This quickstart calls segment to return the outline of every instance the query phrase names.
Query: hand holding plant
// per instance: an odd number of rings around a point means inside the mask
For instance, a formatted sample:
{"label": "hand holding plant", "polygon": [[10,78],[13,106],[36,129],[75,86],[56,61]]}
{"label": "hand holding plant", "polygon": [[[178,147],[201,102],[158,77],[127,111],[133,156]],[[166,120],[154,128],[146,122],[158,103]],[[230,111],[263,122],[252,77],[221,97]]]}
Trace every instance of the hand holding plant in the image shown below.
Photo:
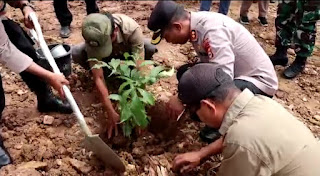
{"label": "hand holding plant", "polygon": [[[103,62],[96,59],[89,59],[89,61],[94,61],[97,63],[91,68],[97,68],[106,67],[110,69],[112,73],[108,76],[116,75],[116,78],[122,79],[124,82],[120,86],[118,90],[118,94],[112,94],[108,97],[112,100],[119,101],[120,122],[123,126],[123,132],[124,136],[130,136],[132,131],[135,127],[146,128],[150,120],[146,112],[146,106],[153,106],[155,103],[155,99],[153,95],[146,90],[146,86],[154,84],[158,80],[163,77],[173,76],[174,71],[173,67],[170,71],[165,71],[165,68],[161,66],[157,66],[152,69],[149,74],[146,75],[141,72],[139,68],[149,65],[154,65],[153,61],[148,60],[141,62],[140,56],[136,55],[131,55],[125,52],[124,56],[126,60],[122,61],[119,59],[113,59],[108,63]],[[111,131],[112,134],[112,128]]]}

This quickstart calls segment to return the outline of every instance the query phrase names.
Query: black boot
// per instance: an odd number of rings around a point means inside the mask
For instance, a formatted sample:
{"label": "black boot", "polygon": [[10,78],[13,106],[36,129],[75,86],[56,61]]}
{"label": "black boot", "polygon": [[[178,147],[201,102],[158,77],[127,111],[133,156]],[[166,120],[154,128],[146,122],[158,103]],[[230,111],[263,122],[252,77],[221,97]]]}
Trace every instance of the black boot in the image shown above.
{"label": "black boot", "polygon": [[60,113],[69,114],[73,112],[72,108],[71,110],[71,105],[66,101],[61,100],[61,99],[54,95],[49,87],[44,90],[41,90],[41,92],[36,92],[38,100],[38,108],[39,112],[58,112]]}
{"label": "black boot", "polygon": [[11,157],[7,151],[3,144],[3,141],[1,137],[0,138],[0,168],[11,163],[12,161]]}
{"label": "black boot", "polygon": [[217,129],[206,126],[200,131],[200,136],[201,140],[205,141],[203,142],[211,143],[215,141],[221,137],[221,135]]}
{"label": "black boot", "polygon": [[300,73],[304,70],[306,62],[307,57],[301,57],[297,56],[293,63],[287,68],[285,70],[283,73],[284,77],[288,79],[290,79],[294,78]]}
{"label": "black boot", "polygon": [[274,55],[270,56],[270,58],[274,66],[277,65],[286,66],[288,63],[287,51],[288,47],[280,46],[278,46]]}

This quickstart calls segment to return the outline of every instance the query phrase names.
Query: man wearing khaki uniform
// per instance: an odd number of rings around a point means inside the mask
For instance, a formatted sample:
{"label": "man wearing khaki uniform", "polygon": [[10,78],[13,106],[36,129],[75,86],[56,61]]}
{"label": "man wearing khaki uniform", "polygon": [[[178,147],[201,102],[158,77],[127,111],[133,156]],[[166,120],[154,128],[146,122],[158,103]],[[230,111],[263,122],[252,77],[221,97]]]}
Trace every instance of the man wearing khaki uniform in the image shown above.
{"label": "man wearing khaki uniform", "polygon": [[[179,97],[183,103],[196,108],[196,112],[200,118],[201,121],[214,128],[218,128],[223,137],[221,141],[223,146],[222,151],[223,159],[217,175],[220,176],[320,176],[320,144],[307,127],[278,103],[270,98],[260,95],[255,95],[247,89],[241,92],[234,84],[232,78],[218,66],[210,63],[201,63],[192,67],[183,73],[179,81],[178,87]],[[189,171],[193,168],[200,164],[200,160],[210,156],[210,151],[205,150],[178,155],[173,162],[173,168],[184,173]]]}
{"label": "man wearing khaki uniform", "polygon": [[[82,34],[86,42],[72,47],[72,59],[86,69],[90,69],[95,65],[95,61],[88,61],[88,59],[96,59],[100,61],[108,62],[113,58],[118,59],[122,59],[125,52],[133,54],[139,54],[142,58],[151,59],[152,55],[156,52],[156,48],[144,39],[142,31],[138,23],[128,16],[121,14],[101,14],[95,13],[87,16],[84,21],[82,27]],[[109,75],[104,72],[109,72],[109,70],[101,68],[97,69],[91,69],[94,81],[98,90],[104,108],[108,116],[108,137],[111,137],[114,128],[117,134],[117,128],[116,124],[119,120],[119,115],[113,107],[109,98],[108,90],[105,84],[105,75]]]}

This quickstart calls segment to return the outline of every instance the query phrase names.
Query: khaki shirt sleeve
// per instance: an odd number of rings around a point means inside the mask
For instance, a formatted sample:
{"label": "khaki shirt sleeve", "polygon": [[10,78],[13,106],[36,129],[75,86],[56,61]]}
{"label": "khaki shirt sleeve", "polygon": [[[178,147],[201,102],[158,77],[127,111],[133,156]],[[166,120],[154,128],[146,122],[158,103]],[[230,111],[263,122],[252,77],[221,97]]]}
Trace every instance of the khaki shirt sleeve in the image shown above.
{"label": "khaki shirt sleeve", "polygon": [[4,29],[2,22],[0,22],[0,62],[6,66],[13,71],[17,73],[19,73],[23,71],[29,67],[32,64],[33,60],[28,56],[23,53],[14,46],[9,39]]}
{"label": "khaki shirt sleeve", "polygon": [[231,42],[231,34],[229,30],[225,27],[220,27],[209,30],[205,36],[203,42],[203,47],[207,53],[209,58],[209,62],[215,63],[221,66],[225,72],[229,74],[233,79],[234,77],[234,68],[235,56],[233,50],[233,45]]}
{"label": "khaki shirt sleeve", "polygon": [[132,53],[134,53],[138,54],[144,58],[144,37],[142,31],[140,27],[139,27],[137,28],[136,28],[130,37],[129,40],[130,43],[132,48]]}
{"label": "khaki shirt sleeve", "polygon": [[236,144],[227,144],[224,148],[222,153],[224,158],[219,169],[217,176],[255,176],[260,175],[267,176],[271,176],[271,171],[263,161],[257,155],[253,153],[249,150],[243,147]]}

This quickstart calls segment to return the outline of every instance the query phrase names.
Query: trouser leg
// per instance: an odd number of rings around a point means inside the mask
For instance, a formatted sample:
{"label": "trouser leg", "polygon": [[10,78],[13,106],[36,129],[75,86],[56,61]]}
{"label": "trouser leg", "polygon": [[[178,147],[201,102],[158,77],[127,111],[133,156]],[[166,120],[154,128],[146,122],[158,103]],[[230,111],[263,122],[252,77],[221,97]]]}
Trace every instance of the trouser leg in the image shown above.
{"label": "trouser leg", "polygon": [[68,8],[67,0],[54,0],[53,3],[56,16],[57,17],[59,22],[61,26],[70,26],[70,25],[72,21],[72,15],[69,9]]}
{"label": "trouser leg", "polygon": [[220,0],[219,11],[218,12],[222,14],[227,15],[228,13],[229,8],[231,1],[232,0]]}
{"label": "trouser leg", "polygon": [[317,6],[312,6],[308,5],[305,1],[298,0],[297,9],[298,9],[296,15],[295,14],[296,19],[297,31],[295,32],[294,39],[295,49],[297,56],[302,57],[300,58],[305,58],[309,57],[312,53],[315,45],[316,35],[316,24],[317,22],[320,18],[320,11],[319,11]]}
{"label": "trouser leg", "polygon": [[85,0],[86,4],[86,8],[87,14],[88,15],[92,13],[99,13],[99,9],[97,4],[96,1],[97,0]]}
{"label": "trouser leg", "polygon": [[151,44],[150,40],[148,39],[144,39],[144,44],[145,56],[145,60],[151,60],[153,55],[158,51],[155,45]]}
{"label": "trouser leg", "polygon": [[211,6],[212,2],[212,0],[202,0],[200,4],[200,11],[210,11]]}
{"label": "trouser leg", "polygon": [[242,2],[240,10],[240,15],[243,16],[248,16],[249,9],[251,6],[253,2],[254,1],[247,1],[246,0],[242,1]]}
{"label": "trouser leg", "polygon": [[78,64],[84,68],[84,69],[88,70],[90,69],[89,64],[87,61],[88,59],[87,54],[85,50],[85,43],[83,43],[76,45],[72,46],[71,53],[71,57],[73,61],[74,62]]}
{"label": "trouser leg", "polygon": [[266,17],[268,13],[269,5],[270,1],[266,0],[261,0],[258,2],[259,10],[259,17]]}
{"label": "trouser leg", "polygon": [[263,96],[273,97],[265,93],[257,87],[252,83],[248,81],[245,80],[235,79],[234,82],[237,88],[238,87],[242,92],[244,89],[248,89],[254,94],[265,95]]}
{"label": "trouser leg", "polygon": [[278,6],[277,12],[277,16],[275,20],[276,34],[276,38],[275,45],[277,48],[280,47],[287,47],[291,45],[292,38],[295,30],[296,30],[296,25],[293,17],[295,13],[296,6],[296,2],[287,2],[283,0]]}

